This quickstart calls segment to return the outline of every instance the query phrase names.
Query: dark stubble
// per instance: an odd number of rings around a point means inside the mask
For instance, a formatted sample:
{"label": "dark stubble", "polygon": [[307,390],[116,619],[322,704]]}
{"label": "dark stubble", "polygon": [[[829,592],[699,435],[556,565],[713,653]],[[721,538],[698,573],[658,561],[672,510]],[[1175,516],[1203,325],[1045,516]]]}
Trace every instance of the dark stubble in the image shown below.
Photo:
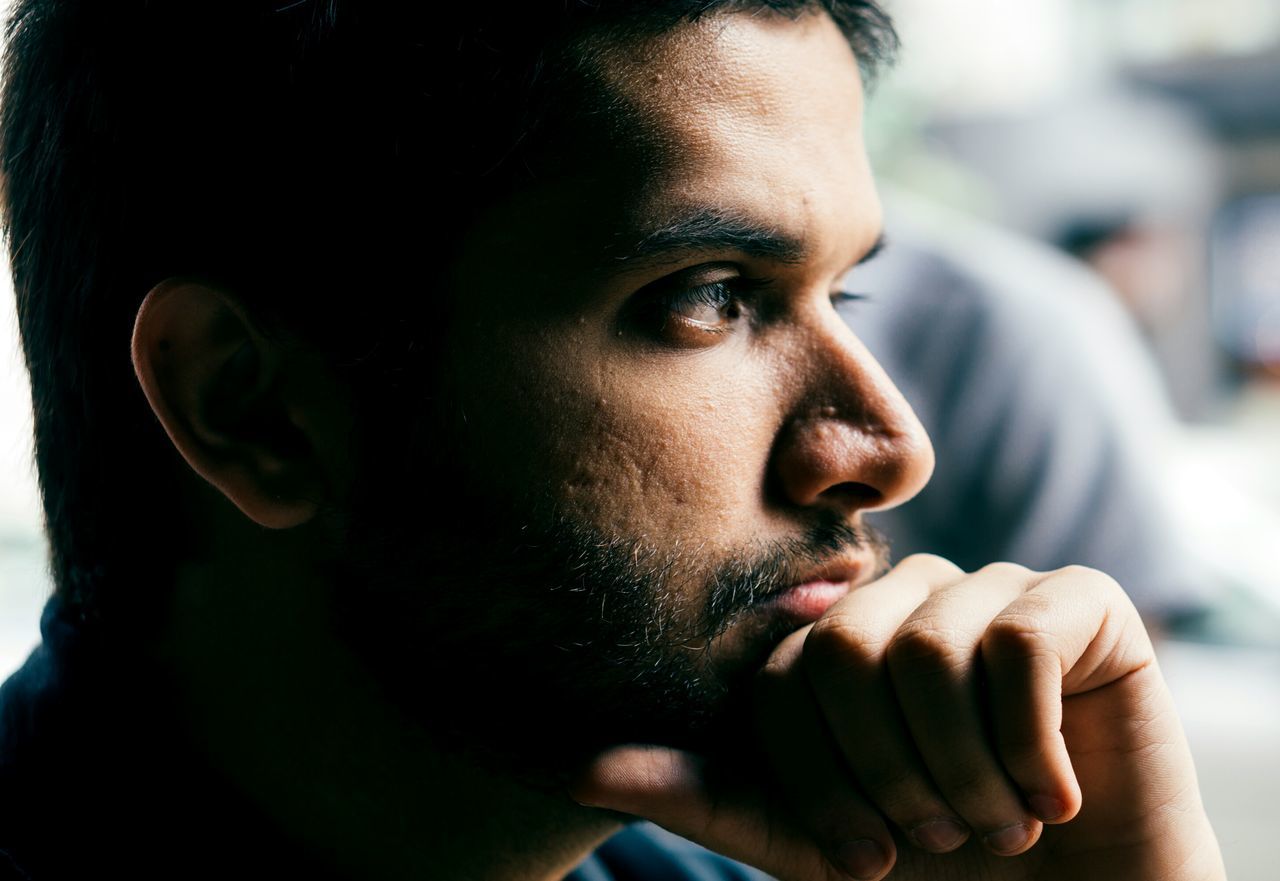
{"label": "dark stubble", "polygon": [[534,515],[517,520],[497,513],[423,528],[421,518],[390,519],[383,516],[346,519],[336,627],[375,671],[390,700],[425,727],[446,748],[531,779],[559,779],[601,748],[622,743],[658,743],[710,754],[732,740],[735,727],[743,723],[749,678],[793,625],[783,622],[752,629],[751,647],[731,665],[717,663],[717,640],[767,599],[797,582],[816,565],[856,550],[887,560],[883,539],[833,514],[821,516],[793,540],[748,546],[711,566],[693,549],[655,547],[639,538],[600,534],[584,524],[557,516],[540,528]]}
{"label": "dark stubble", "polygon": [[[365,458],[364,478],[345,502],[326,513],[333,537],[336,592],[333,628],[372,669],[388,700],[444,746],[505,770],[540,779],[569,772],[602,748],[623,743],[658,743],[710,754],[741,737],[750,677],[795,624],[753,616],[762,602],[805,579],[817,566],[855,552],[887,569],[887,549],[881,536],[830,510],[814,510],[789,538],[764,542],[744,536],[741,548],[713,559],[694,542],[661,547],[644,536],[605,534],[532,492],[504,500],[475,488],[482,483],[467,465],[476,456],[456,424],[446,441],[441,429],[457,420],[439,416],[462,408],[441,404],[404,424],[396,413],[404,405],[393,386],[369,407],[369,438],[379,449]],[[722,638],[732,628],[751,637],[744,649],[739,638],[729,662]]]}

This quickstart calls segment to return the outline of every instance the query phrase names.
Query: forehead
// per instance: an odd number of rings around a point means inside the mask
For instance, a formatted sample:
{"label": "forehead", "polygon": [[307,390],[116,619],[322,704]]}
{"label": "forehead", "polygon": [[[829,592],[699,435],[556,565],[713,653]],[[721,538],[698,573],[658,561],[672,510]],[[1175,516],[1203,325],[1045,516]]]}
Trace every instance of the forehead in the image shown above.
{"label": "forehead", "polygon": [[687,23],[671,31],[642,39],[597,43],[585,68],[633,133],[651,146],[668,146],[711,147],[723,136],[733,139],[746,132],[773,137],[810,131],[814,125],[827,119],[856,125],[861,113],[861,84],[857,63],[842,33],[826,13],[808,13],[792,18],[776,14],[724,13]]}
{"label": "forehead", "polygon": [[561,299],[572,293],[575,275],[586,285],[599,281],[584,274],[586,267],[614,266],[633,244],[674,221],[708,212],[742,219],[815,249],[841,251],[831,259],[844,261],[869,247],[879,231],[878,206],[862,143],[862,85],[855,56],[835,23],[822,12],[793,18],[775,14],[726,13],[689,23],[660,35],[616,42],[603,38],[585,48],[586,108],[563,143],[555,174],[516,197],[484,221],[469,263],[481,262],[490,278],[500,269],[493,256],[500,251],[529,281],[532,275],[554,280]]}
{"label": "forehead", "polygon": [[617,117],[615,123],[638,160],[634,167],[644,173],[629,207],[636,220],[668,210],[674,201],[717,202],[731,196],[768,205],[775,216],[804,199],[806,189],[846,174],[861,158],[862,87],[857,62],[842,33],[826,14],[808,13],[794,19],[775,14],[730,14],[709,17],[656,37],[610,45],[596,56],[594,73]]}

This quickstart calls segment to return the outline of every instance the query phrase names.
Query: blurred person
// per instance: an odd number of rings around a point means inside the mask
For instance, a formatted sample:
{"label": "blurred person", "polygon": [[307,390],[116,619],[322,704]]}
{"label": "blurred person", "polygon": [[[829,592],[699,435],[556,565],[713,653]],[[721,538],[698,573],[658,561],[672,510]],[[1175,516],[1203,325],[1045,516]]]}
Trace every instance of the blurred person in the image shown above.
{"label": "blurred person", "polygon": [[1051,248],[890,189],[887,195],[886,250],[850,280],[872,300],[840,307],[853,329],[901,390],[935,444],[937,467],[932,481],[908,504],[868,518],[890,537],[900,555],[931,551],[971,570],[992,559],[1010,560],[1034,569],[1053,569],[1075,562],[1106,571],[1123,585],[1150,624],[1201,612],[1214,597],[1214,578],[1190,549],[1194,543],[1169,512],[1169,499],[1161,478],[1165,452],[1177,424],[1156,366],[1132,320],[1096,276]]}
{"label": "blurred person", "polygon": [[1187,105],[1116,85],[1056,101],[1022,114],[981,119],[940,121],[931,133],[950,154],[978,173],[991,188],[1001,219],[1012,227],[1057,246],[1092,266],[1134,317],[1156,355],[1172,399],[1183,417],[1201,417],[1217,403],[1221,364],[1210,331],[1207,275],[1207,235],[1211,217],[1222,199],[1222,153],[1205,125]]}
{"label": "blurred person", "polygon": [[641,825],[613,837],[634,816],[783,878],[1217,879],[1224,873],[1179,724],[1135,609],[1112,579],[1081,567],[1040,574],[1008,563],[969,573],[937,556],[913,556],[890,570],[862,515],[914,496],[933,470],[932,448],[908,405],[836,312],[841,278],[876,249],[883,221],[861,141],[862,82],[895,41],[882,10],[867,2],[403,4],[21,1],[12,15],[0,142],[5,208],[24,347],[35,399],[37,455],[58,590],[42,620],[44,643],[0,691],[0,872],[34,881],[88,876],[547,879],[759,877],[752,870]]}

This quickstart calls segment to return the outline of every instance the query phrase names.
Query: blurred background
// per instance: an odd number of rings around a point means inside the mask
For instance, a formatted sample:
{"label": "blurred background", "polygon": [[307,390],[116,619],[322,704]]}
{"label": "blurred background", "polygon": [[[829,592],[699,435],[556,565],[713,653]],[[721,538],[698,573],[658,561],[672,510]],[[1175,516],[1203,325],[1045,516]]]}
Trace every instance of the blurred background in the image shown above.
{"label": "blurred background", "polygon": [[[1002,509],[1040,520],[1068,553],[1117,574],[1157,633],[1161,663],[1182,712],[1208,805],[1234,881],[1277,877],[1280,772],[1280,3],[1268,0],[891,0],[904,45],[898,66],[876,84],[866,132],[889,212],[887,261],[905,239],[916,255],[864,282],[874,299],[862,317],[891,375],[907,375],[949,342],[924,326],[948,325],[959,337],[1013,350],[1001,373],[973,369],[954,357],[924,371],[905,387],[941,449],[935,486],[950,496],[910,503],[885,527],[936,548],[945,539],[929,521],[932,506],[954,524],[976,509],[981,523],[961,540],[1031,565],[1057,564],[1051,548],[1002,524]],[[1077,392],[1104,401],[1084,414],[1094,428],[1042,419],[1058,440],[1039,447],[965,443],[987,421],[1021,437],[1033,431],[1008,415],[1053,407]],[[985,381],[984,394],[1006,382],[998,376],[1037,372],[994,417],[985,416],[983,395],[964,395],[964,384]],[[1165,542],[1146,536],[1105,546],[1105,538],[1147,511]],[[1068,476],[1010,507],[1004,483],[1035,484],[1060,464]],[[1089,444],[1122,450],[1123,469],[1107,474],[1103,458],[1078,454]],[[973,473],[985,490],[950,479],[956,471]],[[879,315],[907,299],[918,314]],[[947,463],[945,446],[961,448],[968,458]],[[952,316],[956,295],[978,303]],[[921,297],[921,284],[939,287],[935,301]],[[1023,245],[1057,253],[1031,259]],[[930,258],[951,270],[919,268]]]}
{"label": "blurred background", "polygon": [[[938,478],[922,498],[885,519],[900,552],[937,549],[961,560],[1003,557],[1041,568],[1076,560],[1105,568],[1125,584],[1159,639],[1160,660],[1183,714],[1210,810],[1234,881],[1275,879],[1280,782],[1280,2],[1268,0],[891,0],[904,44],[898,67],[881,77],[869,106],[868,141],[886,198],[890,248],[856,279],[874,299],[848,318],[901,383],[940,447]],[[12,294],[6,278],[0,290],[0,674],[16,667],[38,639],[38,619],[48,584],[30,447],[30,404],[17,346]]]}

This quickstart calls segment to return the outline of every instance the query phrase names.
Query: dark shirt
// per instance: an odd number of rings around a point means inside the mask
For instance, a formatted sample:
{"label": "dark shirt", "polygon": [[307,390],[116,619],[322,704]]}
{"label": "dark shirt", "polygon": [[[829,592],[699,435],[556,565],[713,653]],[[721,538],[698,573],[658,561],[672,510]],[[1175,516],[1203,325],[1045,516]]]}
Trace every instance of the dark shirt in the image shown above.
{"label": "dark shirt", "polygon": [[[123,647],[109,645],[75,622],[56,597],[47,604],[41,623],[43,642],[0,689],[0,881],[55,881],[116,875],[133,879],[192,879],[301,878],[338,881],[340,877],[286,837],[227,781],[197,759],[170,720],[175,717],[160,676]],[[761,881],[765,876],[646,824],[637,824],[610,839],[569,876],[570,881]]]}

